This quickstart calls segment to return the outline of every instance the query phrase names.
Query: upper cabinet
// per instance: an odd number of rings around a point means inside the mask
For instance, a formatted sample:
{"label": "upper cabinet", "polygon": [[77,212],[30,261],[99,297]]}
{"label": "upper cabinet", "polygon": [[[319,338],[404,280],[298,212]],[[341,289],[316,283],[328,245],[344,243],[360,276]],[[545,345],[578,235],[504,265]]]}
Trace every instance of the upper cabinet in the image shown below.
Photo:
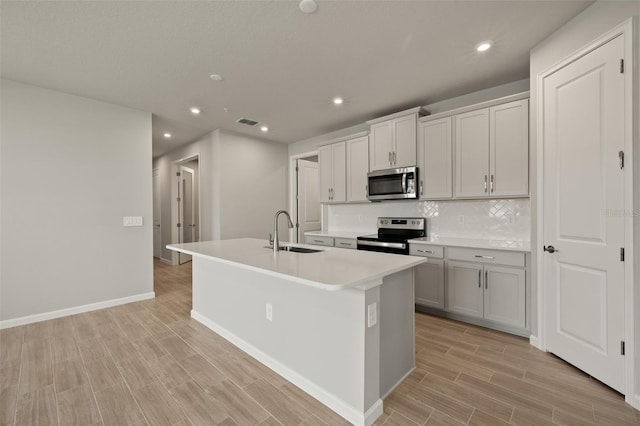
{"label": "upper cabinet", "polygon": [[523,100],[493,107],[489,109],[490,137],[490,195],[496,197],[529,195],[529,115],[528,100]]}
{"label": "upper cabinet", "polygon": [[320,184],[320,203],[367,202],[367,182],[369,147],[369,139],[366,131],[358,134],[330,141],[318,148],[318,153]]}
{"label": "upper cabinet", "polygon": [[409,110],[366,122],[370,124],[369,145],[369,171],[412,166],[417,165],[416,156],[417,118],[427,113],[424,109],[418,107]]}
{"label": "upper cabinet", "polygon": [[419,169],[420,199],[444,199],[452,197],[452,117],[446,117],[435,120],[427,121],[423,118],[418,125],[417,165]]}
{"label": "upper cabinet", "polygon": [[319,169],[320,191],[320,203],[339,202],[346,202],[346,146],[345,142],[341,142],[319,147],[318,152]]}
{"label": "upper cabinet", "polygon": [[454,197],[461,198],[524,196],[528,196],[529,155],[528,132],[528,100],[524,99],[472,111],[454,116],[455,174],[455,186]]}
{"label": "upper cabinet", "polygon": [[367,196],[367,174],[369,170],[368,154],[369,150],[369,140],[367,136],[357,138],[346,141],[347,175],[346,179],[347,189],[347,202],[363,202],[368,201]]}

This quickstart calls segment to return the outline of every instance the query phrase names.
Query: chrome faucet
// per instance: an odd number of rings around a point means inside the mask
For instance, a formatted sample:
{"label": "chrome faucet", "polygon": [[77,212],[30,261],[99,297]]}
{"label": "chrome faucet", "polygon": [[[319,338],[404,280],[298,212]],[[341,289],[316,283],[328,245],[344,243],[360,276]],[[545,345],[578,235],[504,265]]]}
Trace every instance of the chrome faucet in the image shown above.
{"label": "chrome faucet", "polygon": [[288,220],[288,228],[293,228],[294,226],[290,216],[288,212],[284,210],[280,210],[275,214],[274,221],[274,230],[273,245],[273,249],[274,253],[278,253],[280,249],[279,239],[278,232],[278,221],[279,215],[283,213],[287,216]]}

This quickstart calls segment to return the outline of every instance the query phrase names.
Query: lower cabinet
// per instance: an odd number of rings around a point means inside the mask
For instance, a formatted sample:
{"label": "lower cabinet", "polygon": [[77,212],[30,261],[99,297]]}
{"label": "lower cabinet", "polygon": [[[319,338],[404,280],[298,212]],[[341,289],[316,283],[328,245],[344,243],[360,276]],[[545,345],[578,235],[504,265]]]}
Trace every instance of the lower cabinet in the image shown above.
{"label": "lower cabinet", "polygon": [[448,311],[481,318],[483,317],[483,297],[482,278],[483,266],[480,264],[452,261],[449,260],[447,270],[448,279],[447,284],[447,295],[448,301],[446,307]]}
{"label": "lower cabinet", "polygon": [[484,301],[484,319],[524,328],[526,320],[525,271],[521,269],[484,265],[485,278]]}
{"label": "lower cabinet", "polygon": [[415,302],[418,304],[438,309],[445,309],[445,297],[444,260],[429,259],[428,262],[420,265],[415,268]]}
{"label": "lower cabinet", "polygon": [[486,265],[480,263],[449,261],[448,266],[447,294],[448,300],[446,308],[448,311],[476,317],[516,327],[525,328],[526,322],[525,273],[523,269]]}
{"label": "lower cabinet", "polygon": [[525,253],[520,252],[440,246],[420,244],[410,244],[410,254],[427,257],[427,262],[415,267],[415,302],[417,306],[443,311],[443,315],[452,314],[462,315],[470,318],[477,318],[481,325],[524,334],[527,326],[526,269]]}

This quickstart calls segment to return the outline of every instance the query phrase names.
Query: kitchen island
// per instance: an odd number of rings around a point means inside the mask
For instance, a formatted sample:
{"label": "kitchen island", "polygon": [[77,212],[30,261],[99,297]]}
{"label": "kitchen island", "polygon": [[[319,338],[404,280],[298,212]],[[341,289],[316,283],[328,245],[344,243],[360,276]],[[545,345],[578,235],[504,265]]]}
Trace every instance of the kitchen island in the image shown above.
{"label": "kitchen island", "polygon": [[250,238],[169,245],[169,249],[193,255],[193,317],[296,385],[356,425],[370,425],[382,412],[382,399],[396,387],[415,367],[414,334],[414,286],[413,267],[424,262],[425,258],[323,247],[318,253],[272,252],[263,240]]}

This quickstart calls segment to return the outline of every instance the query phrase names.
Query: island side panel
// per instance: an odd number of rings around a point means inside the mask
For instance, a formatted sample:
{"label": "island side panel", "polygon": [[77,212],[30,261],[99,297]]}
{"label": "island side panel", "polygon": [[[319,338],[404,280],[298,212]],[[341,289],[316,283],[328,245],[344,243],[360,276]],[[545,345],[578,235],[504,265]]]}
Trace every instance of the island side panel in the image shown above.
{"label": "island side panel", "polygon": [[380,393],[383,399],[407,376],[415,369],[415,314],[414,267],[394,274],[384,278],[380,297]]}
{"label": "island side panel", "polygon": [[[365,291],[352,288],[335,291],[327,291],[210,259],[193,257],[193,307],[192,316],[218,332],[237,345],[238,339],[255,350],[269,358],[260,360],[354,423],[364,424],[363,413],[370,409],[381,412],[379,380],[380,360],[379,325],[366,327],[366,304],[377,303],[380,307],[380,286]],[[272,321],[266,318],[266,304],[272,305]],[[291,376],[288,371],[302,378],[302,383]]]}

